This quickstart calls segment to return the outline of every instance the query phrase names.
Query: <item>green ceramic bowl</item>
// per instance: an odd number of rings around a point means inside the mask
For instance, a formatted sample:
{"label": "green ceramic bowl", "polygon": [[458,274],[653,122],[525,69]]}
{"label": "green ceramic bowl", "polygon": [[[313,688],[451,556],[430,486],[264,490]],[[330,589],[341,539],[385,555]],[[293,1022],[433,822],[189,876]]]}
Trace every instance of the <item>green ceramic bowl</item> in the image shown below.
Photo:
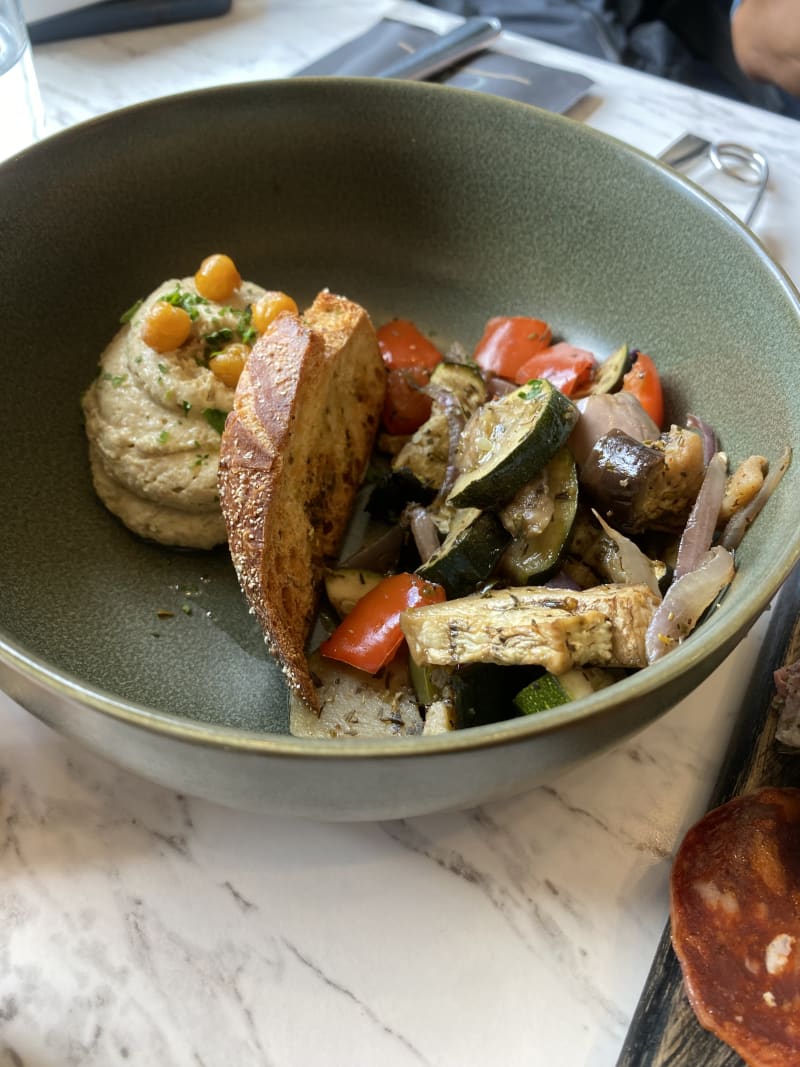
{"label": "green ceramic bowl", "polygon": [[756,452],[776,458],[787,442],[800,443],[800,400],[796,389],[800,310],[797,294],[751,235],[692,186],[637,152],[563,118],[469,92],[400,82],[291,80],[195,93],[138,106],[74,128],[35,147],[0,167],[0,285],[4,348],[0,568],[0,682],[12,697],[57,729],[116,762],[174,789],[243,808],[335,819],[389,818],[467,806],[520,791],[568,764],[602,751],[666,711],[710,673],[745,634],[800,555],[797,463],[745,540],[734,586],[713,618],[671,656],[613,688],[561,710],[441,737],[385,741],[313,742],[288,736],[286,691],[242,599],[226,552],[188,553],[164,550],[133,538],[96,500],[90,481],[78,400],[123,309],[165,278],[190,273],[209,251],[230,251],[246,277],[307,300],[325,285],[366,305],[375,320],[407,315],[443,340],[473,344],[492,313],[537,313],[569,339],[605,355],[625,339],[650,352],[663,371],[671,416],[698,413],[715,424],[732,459]]}

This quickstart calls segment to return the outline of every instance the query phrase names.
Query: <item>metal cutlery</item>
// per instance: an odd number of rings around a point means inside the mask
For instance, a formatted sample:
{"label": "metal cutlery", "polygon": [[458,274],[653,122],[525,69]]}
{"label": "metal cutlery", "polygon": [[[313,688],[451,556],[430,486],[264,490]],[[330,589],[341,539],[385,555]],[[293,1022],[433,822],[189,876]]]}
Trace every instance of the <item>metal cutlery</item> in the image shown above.
{"label": "metal cutlery", "polygon": [[408,80],[424,80],[448,68],[482,50],[501,33],[502,27],[500,20],[492,17],[473,17],[467,19],[453,30],[438,37],[429,44],[422,47],[384,68],[377,76],[384,78],[400,78]]}
{"label": "metal cutlery", "polygon": [[732,142],[713,142],[691,133],[687,133],[665,149],[658,158],[671,167],[678,169],[705,156],[717,172],[755,188],[753,196],[742,218],[745,225],[750,224],[763,198],[769,180],[769,168],[766,158],[762,153],[747,146]]}

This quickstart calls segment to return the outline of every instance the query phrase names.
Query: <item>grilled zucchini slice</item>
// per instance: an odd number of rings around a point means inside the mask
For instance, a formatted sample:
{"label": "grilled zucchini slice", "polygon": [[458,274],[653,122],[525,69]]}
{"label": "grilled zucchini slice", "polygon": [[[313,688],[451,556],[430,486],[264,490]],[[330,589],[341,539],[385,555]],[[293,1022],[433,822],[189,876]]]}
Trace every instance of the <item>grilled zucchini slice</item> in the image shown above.
{"label": "grilled zucchini slice", "polygon": [[572,669],[559,676],[546,672],[523,688],[514,698],[514,705],[523,715],[534,714],[582,698],[613,684],[625,675],[620,670],[587,667]]}
{"label": "grilled zucchini slice", "polygon": [[443,586],[449,598],[459,598],[475,591],[478,585],[489,577],[508,542],[509,536],[495,516],[489,512],[483,512],[477,509],[464,509],[457,512],[450,524],[449,533],[439,549],[422,565],[416,570],[418,574]]}
{"label": "grilled zucchini slice", "polygon": [[627,344],[623,344],[608,356],[599,366],[594,379],[589,388],[585,390],[585,395],[593,395],[617,392],[622,388],[623,378],[633,365],[633,356]]}
{"label": "grilled zucchini slice", "polygon": [[575,463],[569,450],[565,447],[559,450],[547,466],[548,487],[553,499],[553,518],[541,533],[514,539],[503,555],[499,568],[513,585],[526,585],[536,581],[543,581],[556,570],[565,552],[575,518],[578,504],[578,477]]}
{"label": "grilled zucchini slice", "polygon": [[565,442],[578,418],[578,411],[574,404],[547,380],[534,379],[518,389],[483,405],[475,412],[462,433],[458,462],[460,472],[448,497],[448,502],[459,507],[489,508],[503,504],[544,467]]}
{"label": "grilled zucchini slice", "polygon": [[[437,365],[430,378],[430,390],[434,397],[431,415],[397,454],[392,463],[393,473],[408,482],[416,481],[422,492],[440,489],[444,480],[450,454],[450,433],[449,418],[443,407],[436,399],[436,391],[446,390],[457,400],[464,418],[468,419],[478,407],[487,400],[486,388],[477,365],[445,362]],[[418,489],[417,494],[408,498],[421,502],[425,502]]]}
{"label": "grilled zucchini slice", "polygon": [[531,679],[532,675],[538,673],[536,668],[513,666],[500,666],[489,663],[476,663],[459,669],[452,674],[453,701],[459,728],[468,728],[502,721],[519,716],[521,712],[514,702],[514,697]]}

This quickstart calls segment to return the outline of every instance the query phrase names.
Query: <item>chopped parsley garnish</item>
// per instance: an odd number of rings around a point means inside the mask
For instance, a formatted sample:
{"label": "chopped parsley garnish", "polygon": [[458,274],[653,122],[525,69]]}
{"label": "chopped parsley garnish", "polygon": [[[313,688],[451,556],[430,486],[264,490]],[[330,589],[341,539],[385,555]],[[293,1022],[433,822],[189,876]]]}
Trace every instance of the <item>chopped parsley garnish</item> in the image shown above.
{"label": "chopped parsley garnish", "polygon": [[207,349],[214,350],[219,348],[230,342],[234,339],[234,330],[228,327],[224,327],[202,336]]}
{"label": "chopped parsley garnish", "polygon": [[184,414],[184,415],[188,415],[189,411],[190,411],[192,406],[190,402],[183,400],[181,404]]}
{"label": "chopped parsley garnish", "polygon": [[182,289],[177,287],[170,293],[162,295],[159,299],[167,303],[181,308],[186,311],[192,321],[196,320],[199,314],[198,310],[198,306],[207,304],[210,302],[201,296]]}
{"label": "chopped parsley garnish", "polygon": [[124,374],[120,375],[113,375],[106,371],[102,376],[104,381],[109,381],[114,388],[121,386],[126,380],[128,376]]}
{"label": "chopped parsley garnish", "polygon": [[244,310],[239,313],[239,324],[238,328],[242,342],[251,346],[258,336],[258,332],[252,325],[252,306],[248,304]]}
{"label": "chopped parsley garnish", "polygon": [[538,399],[542,396],[543,390],[540,380],[534,379],[518,390],[518,396],[524,400],[534,400]]}
{"label": "chopped parsley garnish", "polygon": [[225,346],[234,340],[235,336],[234,330],[230,327],[225,326],[204,335],[203,340],[205,345],[204,358],[204,365],[208,366],[209,362],[224,349]]}
{"label": "chopped parsley garnish", "polygon": [[159,372],[163,375],[169,374],[169,369],[166,365],[162,363],[158,363],[157,365]]}
{"label": "chopped parsley garnish", "polygon": [[143,302],[140,298],[125,311],[121,315],[119,320],[120,324],[125,324],[129,323]]}
{"label": "chopped parsley garnish", "polygon": [[252,326],[252,305],[247,305],[243,310],[225,306],[221,310],[224,315],[235,319],[235,326],[219,325],[224,320],[220,317],[215,317],[212,323],[216,328],[203,335],[204,349],[203,358],[195,357],[198,365],[205,366],[228,345],[237,340],[251,347],[258,336],[258,331]]}
{"label": "chopped parsley garnish", "polygon": [[202,413],[209,426],[221,435],[223,431],[227,417],[227,413],[218,409],[212,408],[205,408]]}
{"label": "chopped parsley garnish", "polygon": [[160,444],[164,444],[168,441],[170,436],[169,431],[163,429],[159,434],[158,440]]}

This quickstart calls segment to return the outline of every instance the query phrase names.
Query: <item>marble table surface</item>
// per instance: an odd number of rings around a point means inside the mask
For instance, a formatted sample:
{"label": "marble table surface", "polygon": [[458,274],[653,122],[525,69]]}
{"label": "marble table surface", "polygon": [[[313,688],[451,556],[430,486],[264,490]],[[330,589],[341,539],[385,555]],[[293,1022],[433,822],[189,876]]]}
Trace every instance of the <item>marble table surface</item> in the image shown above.
{"label": "marble table surface", "polygon": [[[56,735],[5,696],[0,697],[0,1067],[107,1067],[128,1062],[163,1067],[374,1065],[385,1067],[608,1067],[615,1063],[666,917],[670,860],[685,829],[704,810],[744,684],[763,639],[766,615],[727,662],[691,697],[619,748],[514,800],[459,813],[380,824],[329,825],[244,814],[170,792],[103,762]],[[426,8],[371,0],[234,0],[233,12],[219,19],[36,47],[34,57],[51,131],[145,98],[213,84],[284,76],[359,32],[389,10],[434,28],[448,28],[450,18]],[[760,148],[771,163],[770,187],[754,229],[791,276],[800,280],[800,136],[795,122],[532,41],[506,36],[501,47],[516,54],[590,74],[596,86],[572,115],[654,154],[687,130]]]}

